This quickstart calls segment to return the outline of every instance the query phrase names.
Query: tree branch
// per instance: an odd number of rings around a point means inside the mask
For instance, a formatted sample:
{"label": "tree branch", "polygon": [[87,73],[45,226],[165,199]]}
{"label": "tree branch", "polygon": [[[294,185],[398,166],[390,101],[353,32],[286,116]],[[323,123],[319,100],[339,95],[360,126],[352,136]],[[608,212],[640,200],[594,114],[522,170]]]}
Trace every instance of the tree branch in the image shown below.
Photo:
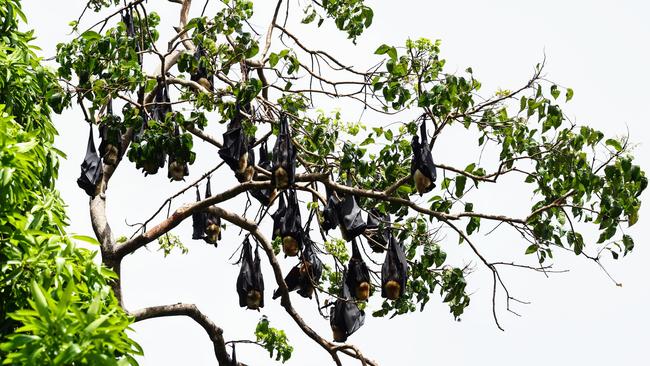
{"label": "tree branch", "polygon": [[185,219],[191,216],[194,211],[206,210],[213,205],[230,199],[250,189],[258,189],[270,187],[270,181],[252,181],[240,184],[230,189],[198,202],[190,204],[185,204],[173,212],[168,218],[149,230],[118,246],[111,252],[111,256],[121,258],[131,253],[161,236],[178,225]]}
{"label": "tree branch", "polygon": [[[148,307],[131,312],[130,315],[134,316],[136,322],[154,318],[174,316],[186,316],[192,319],[201,326],[205,330],[213,344],[215,355],[220,366],[231,366],[231,359],[226,349],[223,334],[223,330],[219,327],[206,315],[201,312],[196,305],[192,304],[177,303],[177,304]],[[240,363],[239,365],[246,366]]]}

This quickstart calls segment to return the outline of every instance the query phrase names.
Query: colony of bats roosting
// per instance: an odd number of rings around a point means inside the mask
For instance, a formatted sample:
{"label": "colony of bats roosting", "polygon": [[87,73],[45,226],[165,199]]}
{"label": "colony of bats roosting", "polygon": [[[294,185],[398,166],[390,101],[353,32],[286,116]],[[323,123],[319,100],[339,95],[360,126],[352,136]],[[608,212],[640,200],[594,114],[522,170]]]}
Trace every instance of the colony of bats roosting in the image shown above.
{"label": "colony of bats roosting", "polygon": [[[381,296],[390,300],[397,300],[405,292],[408,266],[403,247],[391,232],[390,216],[370,208],[365,221],[362,215],[364,211],[359,205],[354,195],[338,195],[327,188],[327,202],[322,212],[318,214],[320,227],[326,232],[338,227],[343,238],[352,244],[352,255],[342,277],[341,290],[331,309],[330,320],[334,341],[342,342],[363,324],[365,316],[356,303],[367,301],[373,292],[369,268],[363,259],[357,242],[362,234],[366,234],[368,246],[375,252],[387,252],[381,270]],[[296,192],[294,188],[296,159],[295,150],[292,144],[288,119],[284,115],[280,122],[279,134],[270,159],[266,141],[260,142],[258,166],[272,173],[272,187],[252,191],[251,195],[264,206],[269,206],[278,200],[278,209],[272,214],[273,222],[272,238],[281,240],[282,250],[286,257],[299,257],[298,263],[290,270],[285,279],[289,291],[296,291],[302,297],[310,298],[318,287],[324,266],[317,254],[318,248],[309,235],[310,222],[303,226]],[[236,113],[223,136],[224,143],[218,154],[232,170],[240,182],[251,181],[255,176],[254,139],[245,135],[241,124],[242,114]],[[248,235],[243,243],[240,260],[241,266],[236,288],[239,295],[240,306],[257,310],[264,306],[264,286],[257,246],[254,255]],[[422,126],[420,138],[414,137],[412,144],[413,150],[412,169],[416,188],[420,194],[429,191],[433,188],[436,177],[435,168],[427,145],[426,130]],[[193,228],[192,238],[216,245],[221,238],[221,219],[207,210],[192,214]],[[90,196],[94,195],[97,183],[101,177],[101,158],[95,150],[91,129],[87,152],[78,183]],[[101,135],[102,139],[101,151],[106,165],[113,162],[113,157],[107,159],[113,146],[120,146],[119,141],[104,129]],[[169,155],[170,175],[181,178],[187,175],[187,164],[176,175],[173,156]],[[142,167],[145,173],[154,174],[164,163],[164,159]],[[208,177],[204,199],[211,196],[210,181]],[[153,119],[165,118],[161,110],[154,110]],[[165,91],[156,95],[162,100],[168,100]],[[202,200],[197,185],[197,201]],[[279,293],[275,290],[273,298],[279,297]]]}
{"label": "colony of bats roosting", "polygon": [[[339,227],[342,238],[351,243],[352,255],[346,268],[342,270],[342,282],[336,300],[331,306],[330,323],[335,341],[342,342],[363,325],[366,316],[357,303],[367,301],[373,292],[370,271],[361,254],[358,241],[364,233],[372,252],[387,252],[381,270],[381,297],[396,301],[405,291],[408,267],[403,246],[392,233],[390,216],[370,207],[365,221],[356,196],[348,194],[338,194],[328,188],[325,208],[319,214],[319,224],[324,233]],[[298,257],[298,262],[284,278],[289,291],[296,291],[300,296],[311,299],[319,285],[324,266],[317,254],[319,249],[309,236],[311,217],[303,227],[297,194],[294,187],[296,170],[296,150],[291,139],[291,128],[288,115],[282,114],[278,123],[279,131],[270,158],[266,139],[260,141],[258,167],[271,173],[271,188],[251,190],[251,195],[267,208],[278,200],[278,207],[273,215],[273,231],[271,237],[280,240],[284,257]],[[223,136],[223,146],[219,151],[220,158],[230,167],[239,182],[260,178],[255,169],[255,137],[246,135],[242,123],[244,119],[254,115],[250,103],[238,104]],[[121,130],[109,121],[113,116],[112,101],[106,107],[106,123],[100,123],[101,142],[98,155],[93,139],[92,126],[78,184],[90,196],[95,196],[102,174],[102,163],[113,166],[123,154]],[[257,244],[254,252],[248,234],[242,245],[240,260],[241,266],[236,285],[240,306],[256,310],[264,307],[264,284]],[[414,136],[411,144],[413,152],[411,170],[416,190],[421,195],[435,187],[436,171],[427,139],[425,123],[421,122],[420,136]],[[168,177],[173,181],[183,180],[189,173],[188,162],[171,152],[153,153],[144,161],[136,159],[136,167],[146,174],[155,174],[168,162]],[[150,122],[163,122],[173,114],[167,84],[161,80],[156,88],[154,102],[148,111],[140,111],[143,123],[141,128],[135,132],[133,142],[140,142]],[[221,238],[221,219],[208,209],[192,214],[193,230],[192,238],[216,245]],[[194,56],[198,65],[190,78],[208,90],[213,90],[213,76],[204,63],[204,49],[199,45]],[[134,33],[131,15],[127,13],[123,17],[128,32]],[[180,136],[179,125],[174,125],[171,138]],[[204,199],[211,196],[209,176]],[[202,200],[197,184],[197,201]],[[279,292],[275,291],[272,298],[280,297]]]}

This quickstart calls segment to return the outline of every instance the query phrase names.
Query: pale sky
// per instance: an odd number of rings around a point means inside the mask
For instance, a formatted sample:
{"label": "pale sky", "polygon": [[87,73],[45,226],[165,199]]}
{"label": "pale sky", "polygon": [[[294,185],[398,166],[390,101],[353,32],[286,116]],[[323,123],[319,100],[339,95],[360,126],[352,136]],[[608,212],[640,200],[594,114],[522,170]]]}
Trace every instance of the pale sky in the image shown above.
{"label": "pale sky", "polygon": [[[649,3],[644,1],[537,1],[497,0],[435,1],[413,0],[409,1],[368,1],[375,13],[373,26],[361,37],[356,47],[330,26],[318,28],[296,24],[297,12],[289,27],[316,48],[330,50],[348,64],[367,65],[377,61],[372,54],[381,43],[400,45],[407,37],[441,39],[448,72],[461,71],[471,65],[486,97],[497,88],[514,89],[529,80],[535,64],[547,55],[546,77],[575,91],[574,99],[564,109],[578,124],[586,124],[615,136],[630,134],[638,164],[647,170],[650,166],[646,105],[650,97],[650,74],[647,69],[650,47]],[[502,270],[512,294],[532,304],[514,306],[521,318],[506,312],[501,295],[498,310],[505,333],[497,330],[491,315],[491,273],[479,266],[467,279],[473,302],[457,323],[435,294],[424,311],[390,319],[366,318],[366,324],[348,340],[381,365],[478,365],[640,365],[647,362],[647,344],[650,339],[650,291],[648,287],[650,252],[644,240],[649,236],[647,203],[641,210],[639,223],[627,231],[636,239],[635,252],[619,262],[606,261],[607,269],[624,287],[616,287],[596,265],[571,254],[556,252],[555,267],[572,271],[547,277],[523,270]],[[241,241],[237,228],[229,226],[218,249],[191,239],[191,219],[172,231],[184,239],[191,252],[164,258],[154,242],[123,261],[123,296],[128,309],[179,302],[194,303],[223,329],[226,340],[252,339],[255,325],[262,315],[267,315],[273,326],[284,329],[296,351],[287,365],[331,365],[331,357],[302,333],[269,294],[275,287],[268,264],[264,264],[267,292],[266,307],[259,313],[238,308],[234,282],[239,269],[227,260]],[[180,317],[144,321],[133,326],[135,339],[144,347],[145,354],[140,365],[212,365],[216,363],[210,341],[202,328],[189,319]],[[132,233],[125,224],[144,220],[168,196],[185,186],[181,183],[169,183],[164,172],[145,178],[125,161],[109,184],[108,215],[116,235]],[[86,195],[75,183],[86,146],[88,132],[77,109],[54,117],[60,136],[56,145],[69,155],[61,165],[58,187],[67,205],[71,232],[91,234]],[[86,2],[25,0],[24,9],[46,57],[53,56],[56,43],[69,37],[68,21],[76,19]],[[531,202],[516,179],[473,199],[477,209],[522,216]],[[506,259],[531,264],[534,259],[522,256],[526,246],[511,232],[483,236],[492,226],[486,224],[474,240],[490,259]],[[460,140],[461,133],[453,129],[434,149],[435,160],[463,167],[478,157],[459,140],[475,147],[475,139]],[[311,326],[326,338],[331,337],[328,322],[319,316],[314,303],[293,294],[293,304]],[[199,154],[187,182],[193,180],[218,162],[216,151],[195,140]],[[477,263],[466,246],[458,246],[455,236],[450,235],[440,243],[449,254],[451,264]],[[238,346],[238,360],[252,365],[272,364],[265,351],[253,345]],[[159,7],[163,19],[162,38],[178,23],[177,4],[149,1]],[[272,1],[257,1],[254,23],[265,30]],[[360,114],[347,104],[329,99],[319,106],[324,109],[342,108],[347,119],[356,119]],[[213,185],[213,192],[236,184],[229,171],[221,170]],[[242,199],[223,206],[241,212]],[[207,130],[218,137],[223,131],[214,123]],[[192,190],[174,206],[194,199]],[[285,271],[292,264],[281,258]],[[391,122],[381,118],[368,124]],[[204,3],[195,0],[197,9]]]}

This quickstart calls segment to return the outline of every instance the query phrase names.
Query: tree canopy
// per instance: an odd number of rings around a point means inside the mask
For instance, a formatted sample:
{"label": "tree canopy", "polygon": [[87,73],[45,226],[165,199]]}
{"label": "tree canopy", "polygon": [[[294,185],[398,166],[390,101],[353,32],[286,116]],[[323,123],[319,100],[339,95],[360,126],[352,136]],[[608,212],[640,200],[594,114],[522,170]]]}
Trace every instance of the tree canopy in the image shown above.
{"label": "tree canopy", "polygon": [[76,245],[74,241],[97,243],[90,237],[66,235],[67,220],[63,203],[54,187],[58,172],[58,160],[64,154],[52,146],[56,132],[50,118],[52,109],[61,111],[64,91],[59,87],[54,73],[42,66],[31,45],[34,33],[18,31],[19,22],[27,22],[17,0],[1,0],[0,5],[0,22],[2,26],[0,41],[0,67],[3,71],[0,80],[0,340],[0,359],[4,364],[39,365],[49,364],[54,365],[91,364],[102,365],[135,364],[134,355],[141,353],[138,345],[128,338],[124,332],[131,322],[118,303],[108,284],[115,276],[114,272],[93,262],[96,252]]}
{"label": "tree canopy", "polygon": [[[97,280],[105,287],[109,275],[113,293],[103,291],[106,315],[122,326],[114,328],[115,356],[138,354],[139,348],[124,336],[125,313],[116,307],[122,300],[120,277],[122,258],[157,240],[167,253],[190,239],[176,237],[169,232],[181,223],[192,221],[195,239],[219,246],[221,230],[242,230],[241,272],[237,284],[240,306],[251,309],[281,305],[305,334],[341,365],[341,352],[366,364],[378,364],[365,352],[346,342],[366,322],[421,310],[434,298],[447,304],[453,319],[459,319],[470,302],[465,276],[472,267],[448,262],[445,247],[455,242],[469,247],[475,256],[468,258],[492,273],[494,322],[500,328],[496,297],[504,293],[507,305],[516,300],[499,270],[506,266],[551,273],[554,251],[570,251],[602,266],[604,252],[619,260],[634,249],[634,241],[624,230],[638,221],[641,194],[647,186],[646,174],[634,163],[627,139],[608,138],[600,131],[574,122],[561,110],[575,92],[543,78],[543,61],[519,88],[485,96],[472,68],[459,73],[447,72],[438,41],[411,38],[401,45],[377,44],[375,65],[367,70],[341,62],[332,51],[312,48],[286,26],[286,17],[302,17],[302,22],[317,27],[330,21],[354,43],[372,24],[373,12],[363,1],[309,1],[303,6],[279,0],[265,30],[250,25],[255,3],[245,0],[223,0],[215,13],[199,12],[193,17],[191,0],[169,1],[179,9],[179,21],[172,39],[160,39],[161,18],[143,1],[89,1],[86,9],[100,13],[104,19],[88,28],[80,28],[80,20],[70,23],[77,37],[56,47],[61,91],[46,70],[47,85],[31,96],[45,95],[57,111],[72,102],[79,104],[82,119],[101,135],[98,153],[93,145],[86,157],[85,178],[80,183],[90,196],[90,215],[104,264],[114,272],[98,269]],[[196,139],[214,145],[215,166],[181,188],[145,220],[130,238],[114,236],[106,215],[111,177],[130,164],[150,176],[165,168],[171,182],[182,181],[194,167]],[[210,336],[220,366],[246,359],[240,351],[238,360],[226,350],[226,332],[193,305],[180,303],[127,311],[134,321],[184,314],[199,323]],[[530,190],[529,201],[511,203],[523,207],[524,216],[476,210],[472,201],[493,185],[513,185]],[[27,315],[47,318],[46,307],[74,294],[82,306],[91,306],[84,295],[61,284],[39,282],[15,298],[44,293],[45,303],[30,313],[18,311],[32,304],[25,302],[10,309],[15,320],[27,324]],[[521,237],[512,247],[513,254],[537,257],[536,267],[484,255],[479,244],[494,230],[512,231]],[[279,360],[287,360],[293,352],[283,332],[262,319],[256,330],[256,341]],[[478,149],[476,160],[464,166],[448,165],[444,152],[436,147],[455,129],[462,129],[460,145]],[[317,334],[291,304],[296,295],[314,299],[314,307],[332,326],[332,336]],[[350,123],[338,112],[318,109],[324,97],[357,105],[367,118]],[[12,335],[4,349],[21,358],[32,352],[26,337],[40,334],[27,326],[27,336]],[[251,207],[237,207],[228,203],[241,194],[250,196]],[[197,202],[178,204],[182,194],[197,189]],[[232,185],[211,192],[210,176]],[[260,266],[271,266],[274,278],[261,278]],[[41,101],[29,100],[30,109],[49,110]],[[273,233],[260,230],[262,222],[273,222]],[[65,223],[59,205],[56,234]],[[52,195],[51,176],[42,185]],[[373,308],[367,298],[384,299]],[[47,351],[63,355],[67,354],[56,347]],[[374,115],[392,123],[376,123]],[[39,63],[29,52],[33,69]],[[283,262],[294,266],[283,272]]]}

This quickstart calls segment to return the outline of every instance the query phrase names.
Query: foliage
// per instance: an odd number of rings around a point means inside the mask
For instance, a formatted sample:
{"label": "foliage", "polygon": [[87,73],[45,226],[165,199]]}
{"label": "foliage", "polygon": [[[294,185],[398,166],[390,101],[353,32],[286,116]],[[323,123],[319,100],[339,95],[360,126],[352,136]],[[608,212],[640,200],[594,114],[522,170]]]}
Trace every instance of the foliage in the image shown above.
{"label": "foliage", "polygon": [[167,233],[166,235],[161,236],[158,240],[159,246],[159,250],[163,251],[165,257],[172,253],[173,250],[176,249],[180,250],[182,254],[188,254],[189,250],[182,242],[180,238],[176,235],[171,233]]}
{"label": "foliage", "polygon": [[50,119],[51,108],[60,111],[68,102],[55,80],[55,75],[41,65],[31,48],[32,32],[18,32],[18,20],[26,21],[17,0],[0,0],[0,17],[3,29],[0,41],[0,67],[3,71],[0,81],[0,326],[0,357],[4,364],[42,365],[47,364],[103,365],[134,364],[132,356],[141,352],[138,346],[126,336],[125,331],[131,322],[119,305],[108,284],[115,278],[112,272],[94,262],[95,252],[75,246],[74,239],[88,241],[88,237],[70,236],[65,233],[67,219],[62,202],[54,186],[58,171],[58,159],[64,154],[52,146],[56,131]]}
{"label": "foliage", "polygon": [[255,332],[256,339],[263,347],[269,351],[270,357],[273,357],[275,352],[275,359],[284,363],[290,358],[293,351],[293,346],[289,345],[288,340],[284,331],[271,327],[268,319],[264,316],[257,324]]}

